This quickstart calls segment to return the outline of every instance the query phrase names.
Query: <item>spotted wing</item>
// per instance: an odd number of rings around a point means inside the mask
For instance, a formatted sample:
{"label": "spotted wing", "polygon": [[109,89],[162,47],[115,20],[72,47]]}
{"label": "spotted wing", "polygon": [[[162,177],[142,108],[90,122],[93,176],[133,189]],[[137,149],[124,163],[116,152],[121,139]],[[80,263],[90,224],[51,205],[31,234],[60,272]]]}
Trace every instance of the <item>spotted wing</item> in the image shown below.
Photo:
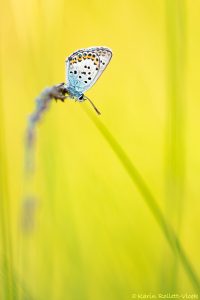
{"label": "spotted wing", "polygon": [[68,58],[66,62],[67,70],[67,76],[68,86],[78,93],[83,93],[87,90],[94,84],[95,80],[96,77],[100,69],[100,60],[98,54],[93,51],[89,51],[88,49],[81,49],[74,53]]}
{"label": "spotted wing", "polygon": [[104,71],[110,61],[112,57],[112,52],[109,48],[103,47],[93,47],[85,49],[81,49],[73,53],[67,60],[67,75],[68,85],[73,88],[76,92],[82,93],[91,88]]}
{"label": "spotted wing", "polygon": [[100,68],[96,77],[95,76],[95,81],[92,83],[94,84],[102,74],[104,70],[105,70],[109,63],[112,57],[112,50],[108,48],[104,47],[93,47],[88,49],[94,52],[99,56],[100,64]]}

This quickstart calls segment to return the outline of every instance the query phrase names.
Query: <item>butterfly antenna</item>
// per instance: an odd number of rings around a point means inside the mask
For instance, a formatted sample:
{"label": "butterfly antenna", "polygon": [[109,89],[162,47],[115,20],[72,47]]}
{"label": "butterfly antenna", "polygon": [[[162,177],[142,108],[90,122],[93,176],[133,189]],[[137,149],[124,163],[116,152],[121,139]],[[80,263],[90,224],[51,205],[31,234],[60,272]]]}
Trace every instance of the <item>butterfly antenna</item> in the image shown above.
{"label": "butterfly antenna", "polygon": [[98,114],[100,115],[101,113],[94,104],[88,97],[84,96],[84,98],[88,100],[91,104],[97,113]]}

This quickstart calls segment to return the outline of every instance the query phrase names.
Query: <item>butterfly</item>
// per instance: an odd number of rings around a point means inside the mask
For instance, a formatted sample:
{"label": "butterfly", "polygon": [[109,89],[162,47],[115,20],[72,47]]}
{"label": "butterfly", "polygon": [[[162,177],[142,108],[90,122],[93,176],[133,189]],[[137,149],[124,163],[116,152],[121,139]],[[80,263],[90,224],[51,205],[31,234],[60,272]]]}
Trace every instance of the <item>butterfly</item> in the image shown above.
{"label": "butterfly", "polygon": [[101,75],[108,65],[112,57],[112,52],[110,48],[104,47],[92,47],[90,48],[82,49],[78,50],[70,55],[66,60],[66,88],[67,98],[75,99],[75,101],[84,102],[82,101],[88,100],[91,104],[98,114],[100,114],[99,110],[98,110],[94,104],[89,98],[84,95],[84,92],[91,88],[95,83]]}

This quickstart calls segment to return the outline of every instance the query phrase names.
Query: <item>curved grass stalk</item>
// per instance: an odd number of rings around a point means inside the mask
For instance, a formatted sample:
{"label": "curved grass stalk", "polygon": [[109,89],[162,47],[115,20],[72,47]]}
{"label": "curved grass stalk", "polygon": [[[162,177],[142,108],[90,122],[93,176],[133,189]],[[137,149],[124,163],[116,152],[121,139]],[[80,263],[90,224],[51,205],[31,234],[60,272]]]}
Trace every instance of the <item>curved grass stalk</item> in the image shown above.
{"label": "curved grass stalk", "polygon": [[36,106],[34,111],[30,116],[28,120],[28,124],[26,129],[25,150],[25,175],[29,177],[30,176],[32,175],[33,171],[33,161],[35,141],[36,129],[37,125],[43,116],[43,115],[48,109],[52,100],[52,99],[64,101],[65,97],[65,88],[63,83],[44,89],[41,94],[37,97],[36,102]]}
{"label": "curved grass stalk", "polygon": [[85,106],[83,106],[84,110],[103,136],[127,172],[130,177],[132,181],[137,187],[145,202],[148,207],[156,220],[175,256],[179,258],[181,263],[192,283],[195,289],[200,293],[200,282],[198,277],[178,238],[175,232],[164,216],[157,202],[145,181],[124,150],[111,133],[103,123]]}

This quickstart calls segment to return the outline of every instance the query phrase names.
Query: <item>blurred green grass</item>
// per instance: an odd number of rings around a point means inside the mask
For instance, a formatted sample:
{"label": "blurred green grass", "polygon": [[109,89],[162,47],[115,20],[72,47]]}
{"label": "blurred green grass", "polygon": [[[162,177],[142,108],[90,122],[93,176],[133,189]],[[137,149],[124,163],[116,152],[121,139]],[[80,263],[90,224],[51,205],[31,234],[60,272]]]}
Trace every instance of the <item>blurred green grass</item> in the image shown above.
{"label": "blurred green grass", "polygon": [[[181,224],[185,198],[185,174],[186,170],[185,165],[185,131],[186,113],[185,109],[186,103],[186,81],[187,51],[187,36],[186,1],[166,1],[166,18],[167,40],[168,49],[167,62],[167,71],[168,75],[167,82],[168,91],[167,94],[168,98],[167,109],[166,136],[166,207],[166,211],[169,216],[170,213],[170,220],[179,235],[181,232]],[[171,289],[176,291],[176,284],[178,268],[178,257],[175,257],[174,262],[172,262],[171,272],[164,279],[169,282],[171,281]],[[172,204],[174,209],[171,211]]]}
{"label": "blurred green grass", "polygon": [[[38,128],[36,155],[37,168],[33,182],[28,188],[36,198],[36,205],[32,215],[33,225],[29,230],[21,227],[21,210],[24,204],[23,197],[27,190],[23,177],[23,163],[24,155],[23,142],[27,116],[33,109],[33,100],[44,87],[64,80],[64,60],[73,50],[93,45],[107,45],[113,49],[114,57],[108,69],[100,80],[88,94],[102,111],[101,119],[134,161],[168,219],[178,231],[178,235],[197,273],[199,273],[198,243],[199,223],[198,219],[199,201],[198,175],[200,170],[198,133],[200,126],[198,113],[199,105],[198,73],[199,69],[199,1],[185,1],[185,13],[182,9],[183,1],[146,1],[106,2],[106,8],[98,1],[75,2],[57,1],[2,1],[1,24],[1,153],[1,180],[0,184],[1,210],[1,241],[0,250],[1,274],[6,261],[8,274],[1,276],[0,285],[3,299],[24,299],[25,292],[37,299],[130,299],[133,292],[171,292],[174,288],[172,281],[176,281],[175,292],[194,292],[193,284],[181,266],[173,277],[174,256],[168,250],[167,244],[153,217],[117,159],[82,110],[78,102],[54,103]],[[172,191],[165,189],[166,183],[173,181]],[[166,170],[166,155],[169,163],[170,171]],[[175,225],[180,216],[182,220],[180,226]],[[181,114],[181,119],[176,119],[176,113]],[[17,283],[18,295],[13,288]],[[178,21],[178,34],[174,29]],[[183,35],[187,31],[187,41]],[[171,129],[168,137],[167,127]],[[183,17],[187,13],[187,22]],[[178,190],[184,194],[177,195]]]}

